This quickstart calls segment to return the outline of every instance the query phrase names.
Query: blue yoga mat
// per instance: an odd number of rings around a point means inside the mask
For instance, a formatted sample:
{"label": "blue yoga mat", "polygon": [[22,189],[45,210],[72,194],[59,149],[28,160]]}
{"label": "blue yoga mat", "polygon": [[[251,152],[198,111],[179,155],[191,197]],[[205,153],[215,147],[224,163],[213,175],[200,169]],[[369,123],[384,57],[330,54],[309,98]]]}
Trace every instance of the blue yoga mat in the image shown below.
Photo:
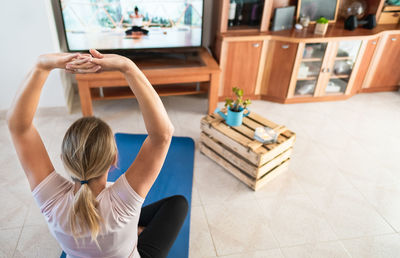
{"label": "blue yoga mat", "polygon": [[[169,258],[187,258],[189,253],[190,213],[193,176],[194,152],[195,147],[193,139],[186,137],[173,137],[170,148],[160,174],[152,187],[145,200],[144,206],[169,196],[175,195],[179,194],[185,196],[189,203],[189,210],[185,221],[177,238],[168,255]],[[108,178],[108,182],[115,182],[129,167],[134,160],[139,150],[147,135],[138,135],[118,133],[115,136],[118,149],[119,160],[117,169],[110,171]],[[61,258],[65,257],[63,252]]]}

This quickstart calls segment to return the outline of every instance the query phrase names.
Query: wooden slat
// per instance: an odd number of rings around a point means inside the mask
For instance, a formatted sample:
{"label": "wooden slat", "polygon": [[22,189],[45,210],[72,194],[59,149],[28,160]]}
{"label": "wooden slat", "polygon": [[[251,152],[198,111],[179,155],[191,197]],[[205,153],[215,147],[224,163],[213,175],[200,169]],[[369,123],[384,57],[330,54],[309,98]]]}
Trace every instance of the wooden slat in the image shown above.
{"label": "wooden slat", "polygon": [[[229,146],[233,150],[239,153],[253,164],[258,166],[259,162],[259,157],[256,153],[251,151],[248,147],[244,147],[250,142],[244,136],[236,132],[229,137],[225,134],[227,126],[221,123],[222,127],[217,126],[217,128],[211,125],[203,118],[201,121],[201,130],[216,139],[224,144],[224,145]],[[242,143],[244,137],[247,142]]]}
{"label": "wooden slat", "polygon": [[281,153],[288,149],[292,147],[295,141],[295,135],[292,135],[290,138],[283,143],[277,146],[268,152],[260,157],[260,161],[258,165],[259,166],[261,166],[269,161]]}
{"label": "wooden slat", "polygon": [[201,143],[200,146],[200,151],[205,155],[216,162],[223,167],[230,173],[236,177],[251,188],[256,191],[269,182],[281,174],[287,169],[290,159],[288,159],[275,168],[258,180],[255,180],[249,176],[237,167],[232,164],[219,155],[211,149],[205,145]]}
{"label": "wooden slat", "polygon": [[292,152],[292,148],[290,148],[281,154],[276,157],[272,160],[261,167],[257,167],[252,164],[245,159],[237,153],[231,150],[226,146],[204,133],[201,133],[200,139],[202,143],[211,149],[232,164],[237,167],[250,176],[256,179],[260,178],[274,168],[289,158]]}
{"label": "wooden slat", "polygon": [[275,128],[279,126],[279,125],[265,118],[264,118],[257,114],[253,112],[251,112],[249,116],[246,118],[250,118],[262,124],[271,128]]}
{"label": "wooden slat", "polygon": [[290,159],[287,160],[279,166],[274,169],[268,173],[264,175],[264,177],[257,181],[255,186],[254,189],[256,191],[265,185],[269,182],[273,180],[277,177],[279,176],[287,170],[289,163]]}
{"label": "wooden slat", "polygon": [[208,135],[203,132],[202,132],[200,136],[200,140],[202,144],[206,145],[206,146],[226,159],[230,161],[244,171],[246,171],[246,173],[254,178],[257,178],[257,174],[258,168],[254,165],[249,162],[244,158],[242,157],[237,153],[231,150],[221,143],[214,139],[209,137]]}
{"label": "wooden slat", "polygon": [[239,179],[241,181],[250,187],[254,190],[256,185],[255,183],[256,183],[254,179],[247,175],[218,155],[212,150],[203,144],[200,144],[200,151],[208,157],[210,158],[226,169],[229,172]]}

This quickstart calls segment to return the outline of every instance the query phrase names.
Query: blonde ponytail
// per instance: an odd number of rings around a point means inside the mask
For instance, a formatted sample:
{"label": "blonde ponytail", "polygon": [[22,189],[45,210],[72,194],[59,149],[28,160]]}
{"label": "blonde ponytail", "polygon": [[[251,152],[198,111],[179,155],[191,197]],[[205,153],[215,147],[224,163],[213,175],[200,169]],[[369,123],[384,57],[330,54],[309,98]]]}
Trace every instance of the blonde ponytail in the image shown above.
{"label": "blonde ponytail", "polygon": [[65,166],[75,180],[80,181],[84,181],[74,198],[74,203],[69,214],[70,218],[70,224],[73,236],[76,240],[90,233],[92,239],[98,246],[97,237],[101,230],[101,225],[103,221],[100,213],[97,207],[98,203],[87,182],[104,175],[115,161],[117,151],[114,137],[111,128],[104,122],[98,118],[94,117],[84,117],[73,123],[67,131],[62,144],[62,159]]}

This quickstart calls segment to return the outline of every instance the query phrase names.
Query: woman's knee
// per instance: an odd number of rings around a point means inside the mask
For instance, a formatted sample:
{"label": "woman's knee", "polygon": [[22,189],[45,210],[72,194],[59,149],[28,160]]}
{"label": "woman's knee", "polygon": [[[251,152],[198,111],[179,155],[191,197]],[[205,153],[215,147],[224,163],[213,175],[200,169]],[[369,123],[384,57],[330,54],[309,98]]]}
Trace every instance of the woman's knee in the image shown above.
{"label": "woman's knee", "polygon": [[184,196],[180,195],[174,195],[169,198],[168,203],[172,206],[174,210],[179,211],[182,215],[186,216],[186,215],[188,211],[189,205],[187,200]]}

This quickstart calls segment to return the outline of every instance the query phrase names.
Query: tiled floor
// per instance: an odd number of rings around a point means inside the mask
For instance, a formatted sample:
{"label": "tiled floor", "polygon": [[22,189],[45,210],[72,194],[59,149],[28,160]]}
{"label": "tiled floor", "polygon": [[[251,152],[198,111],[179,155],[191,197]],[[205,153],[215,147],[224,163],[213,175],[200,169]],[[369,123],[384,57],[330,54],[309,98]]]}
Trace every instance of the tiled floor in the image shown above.
{"label": "tiled floor", "polygon": [[[348,101],[285,105],[255,100],[250,109],[259,113],[280,124],[284,124],[298,134],[290,169],[285,174],[271,182],[258,192],[254,192],[196,150],[191,224],[190,257],[215,257],[219,256],[235,258],[268,257],[274,258],[285,257],[361,257],[400,257],[400,93],[359,94]],[[4,120],[0,120],[1,167],[0,198],[0,257],[58,257],[60,249],[49,233],[46,225],[33,201],[25,178],[11,145]],[[176,129],[176,135],[193,137],[197,141],[200,133],[199,124],[200,119],[206,111],[207,103],[205,96],[163,97],[167,110]],[[95,113],[111,124],[114,130],[120,132],[143,133],[145,128],[135,100],[99,102],[95,104]],[[61,115],[57,112],[44,112],[35,120],[57,169],[62,172],[62,165],[59,159],[59,149],[63,135],[69,124],[81,116],[77,104],[72,115]]]}

